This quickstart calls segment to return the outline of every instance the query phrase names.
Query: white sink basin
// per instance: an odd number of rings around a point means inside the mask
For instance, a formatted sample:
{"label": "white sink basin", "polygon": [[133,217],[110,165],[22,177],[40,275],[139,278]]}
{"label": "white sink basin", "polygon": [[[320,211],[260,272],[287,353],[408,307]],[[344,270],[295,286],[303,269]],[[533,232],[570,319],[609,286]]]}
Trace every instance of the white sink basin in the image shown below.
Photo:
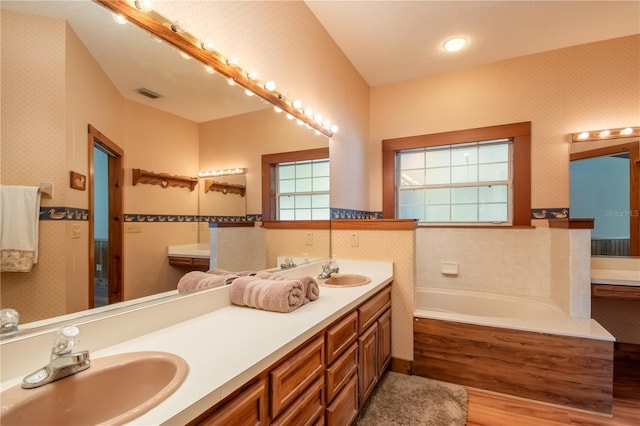
{"label": "white sink basin", "polygon": [[150,410],[168,397],[182,384],[188,372],[188,365],[181,357],[165,352],[135,352],[105,357],[91,361],[91,366],[86,370],[35,389],[23,389],[18,385],[0,394],[2,406],[0,422],[3,426],[18,425],[66,425],[116,425],[126,423]]}

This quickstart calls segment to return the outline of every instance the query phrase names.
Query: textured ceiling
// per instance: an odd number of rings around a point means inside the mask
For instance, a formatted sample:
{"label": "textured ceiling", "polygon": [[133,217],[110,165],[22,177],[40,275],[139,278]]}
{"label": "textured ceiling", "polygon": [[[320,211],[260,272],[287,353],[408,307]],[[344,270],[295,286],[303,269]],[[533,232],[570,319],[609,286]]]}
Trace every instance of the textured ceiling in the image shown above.
{"label": "textured ceiling", "polygon": [[[576,45],[640,33],[640,1],[319,1],[307,0],[306,3],[370,86],[386,84],[502,60]],[[465,36],[468,40],[468,48],[452,54],[442,50],[442,43],[452,36]]]}

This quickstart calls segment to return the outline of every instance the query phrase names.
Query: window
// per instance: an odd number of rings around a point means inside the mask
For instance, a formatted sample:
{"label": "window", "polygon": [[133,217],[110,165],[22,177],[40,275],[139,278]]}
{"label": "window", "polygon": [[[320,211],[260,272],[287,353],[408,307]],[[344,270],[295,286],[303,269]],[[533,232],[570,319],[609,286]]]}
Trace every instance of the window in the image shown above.
{"label": "window", "polygon": [[329,183],[329,158],[324,159],[279,163],[275,165],[276,177],[276,211],[278,220],[330,220]]}
{"label": "window", "polygon": [[511,181],[512,158],[511,151],[512,143],[510,139],[495,140],[406,150],[396,152],[397,170],[396,182],[398,186],[397,196],[398,218],[417,218],[419,222],[428,223],[510,223]]}
{"label": "window", "polygon": [[263,155],[262,162],[263,220],[267,221],[278,220],[330,220],[329,153],[328,147],[309,150]]}
{"label": "window", "polygon": [[383,141],[383,218],[416,218],[423,223],[437,225],[490,225],[494,224],[522,226],[530,226],[530,122],[513,124],[395,139]]}

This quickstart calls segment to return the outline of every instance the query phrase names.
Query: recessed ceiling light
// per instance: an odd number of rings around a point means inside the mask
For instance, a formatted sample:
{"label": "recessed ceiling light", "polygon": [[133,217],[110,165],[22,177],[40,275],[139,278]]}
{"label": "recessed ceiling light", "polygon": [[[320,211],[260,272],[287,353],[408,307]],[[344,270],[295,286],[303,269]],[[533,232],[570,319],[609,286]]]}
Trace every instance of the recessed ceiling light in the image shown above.
{"label": "recessed ceiling light", "polygon": [[443,46],[447,51],[452,52],[458,51],[462,49],[466,44],[467,42],[466,38],[462,37],[455,37],[446,41],[443,45]]}

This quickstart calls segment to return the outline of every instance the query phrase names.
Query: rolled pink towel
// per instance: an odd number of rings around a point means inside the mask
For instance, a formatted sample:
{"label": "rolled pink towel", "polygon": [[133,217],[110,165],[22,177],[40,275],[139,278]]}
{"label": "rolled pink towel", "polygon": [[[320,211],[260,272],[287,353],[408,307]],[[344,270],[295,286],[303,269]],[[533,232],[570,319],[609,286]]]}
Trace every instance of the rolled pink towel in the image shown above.
{"label": "rolled pink towel", "polygon": [[199,271],[192,271],[184,275],[179,281],[177,287],[179,293],[188,293],[214,287],[219,287],[223,285],[229,284],[238,277],[232,274],[220,275],[207,273]]}
{"label": "rolled pink towel", "polygon": [[279,280],[263,279],[253,276],[246,276],[235,279],[230,287],[230,299],[233,304],[271,311],[287,313],[292,311],[298,308],[304,304],[305,296],[302,283],[298,280],[293,279],[285,280]]}
{"label": "rolled pink towel", "polygon": [[310,301],[316,301],[319,297],[319,287],[316,280],[310,276],[299,277],[293,278],[275,274],[267,272],[258,272],[256,275],[257,277],[265,279],[286,280],[295,279],[300,281],[303,285],[304,292],[306,299],[304,303],[308,303]]}

